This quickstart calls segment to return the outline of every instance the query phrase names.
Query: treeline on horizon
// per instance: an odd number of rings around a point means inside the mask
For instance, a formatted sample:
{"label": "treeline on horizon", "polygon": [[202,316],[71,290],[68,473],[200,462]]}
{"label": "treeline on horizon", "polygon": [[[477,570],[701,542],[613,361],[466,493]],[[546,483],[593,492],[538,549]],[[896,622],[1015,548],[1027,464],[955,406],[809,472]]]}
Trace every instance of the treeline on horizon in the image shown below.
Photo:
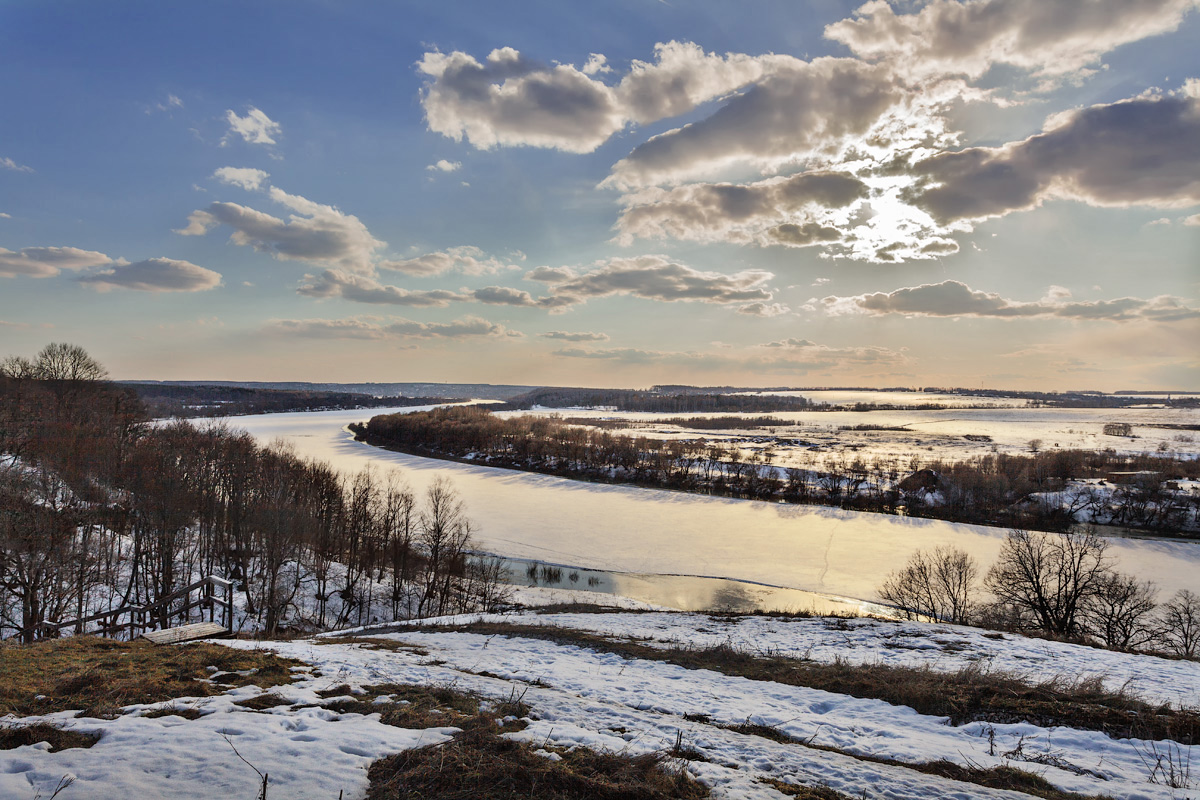
{"label": "treeline on horizon", "polygon": [[375,396],[357,393],[316,390],[269,389],[226,385],[193,385],[130,383],[115,383],[114,388],[128,389],[135,393],[152,418],[193,418],[244,415],[248,414],[412,406],[464,402],[463,398],[418,398],[402,396]]}
{"label": "treeline on horizon", "polygon": [[[877,389],[852,388],[829,389],[749,389],[734,387],[700,387],[681,385],[659,385],[646,389],[604,389],[569,387],[543,387],[512,398],[505,403],[492,405],[493,410],[528,410],[536,406],[551,408],[586,408],[609,407],[619,411],[674,413],[765,413],[787,411],[835,411],[940,410],[972,407],[931,401],[916,403],[875,402],[866,400],[837,404],[814,401],[802,396],[742,393],[772,391],[849,391],[926,393],[994,399],[1023,399],[1031,407],[1094,408],[1122,408],[1146,403],[1142,397],[1081,392],[1062,393],[930,388],[919,389],[907,388]],[[1200,395],[1185,395],[1160,401],[1172,407],[1200,407]],[[990,404],[981,402],[978,407],[991,408]]]}
{"label": "treeline on horizon", "polygon": [[[1069,531],[1079,510],[1100,512],[1109,524],[1179,534],[1195,515],[1196,500],[1168,490],[1164,477],[1198,477],[1200,462],[1167,454],[1118,455],[1115,451],[1049,450],[1028,454],[991,453],[960,461],[864,458],[844,451],[819,457],[804,450],[805,467],[776,468],[762,451],[744,456],[735,445],[698,439],[670,440],[618,434],[597,427],[575,425],[554,416],[521,415],[502,419],[483,406],[457,406],[406,414],[380,415],[350,427],[362,441],[414,454],[454,459],[594,481],[630,483],[641,486],[778,502],[827,505],[850,509],[1046,531]],[[1116,489],[1108,500],[1098,493],[1079,492],[1066,506],[1038,499],[1040,495],[1061,490],[1069,479],[1109,477],[1115,471],[1156,473]]]}
{"label": "treeline on horizon", "polygon": [[[471,524],[451,485],[436,481],[421,498],[396,478],[366,471],[345,477],[327,464],[299,457],[282,443],[265,447],[221,421],[154,423],[134,391],[105,381],[105,369],[77,346],[55,344],[30,359],[0,359],[0,639],[18,635],[27,642],[54,632],[45,625],[122,607],[150,605],[203,576],[216,575],[234,580],[254,625],[271,634],[293,623],[312,629],[369,622],[370,608],[387,608],[394,618],[482,609],[495,604],[499,566],[470,558]],[[300,598],[306,591],[316,602],[308,619],[298,615],[312,606]],[[168,625],[164,609],[156,623]]]}

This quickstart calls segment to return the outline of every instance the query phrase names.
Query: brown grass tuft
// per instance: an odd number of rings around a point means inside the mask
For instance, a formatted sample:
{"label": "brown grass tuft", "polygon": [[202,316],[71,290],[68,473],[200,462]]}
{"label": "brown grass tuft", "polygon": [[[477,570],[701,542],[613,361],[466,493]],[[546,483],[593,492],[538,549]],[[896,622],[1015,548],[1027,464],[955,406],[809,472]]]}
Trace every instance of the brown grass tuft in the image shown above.
{"label": "brown grass tuft", "polygon": [[101,734],[97,732],[82,732],[64,728],[47,723],[37,723],[30,725],[0,725],[0,750],[7,750],[41,742],[49,743],[51,752],[72,748],[89,748],[101,739]]}

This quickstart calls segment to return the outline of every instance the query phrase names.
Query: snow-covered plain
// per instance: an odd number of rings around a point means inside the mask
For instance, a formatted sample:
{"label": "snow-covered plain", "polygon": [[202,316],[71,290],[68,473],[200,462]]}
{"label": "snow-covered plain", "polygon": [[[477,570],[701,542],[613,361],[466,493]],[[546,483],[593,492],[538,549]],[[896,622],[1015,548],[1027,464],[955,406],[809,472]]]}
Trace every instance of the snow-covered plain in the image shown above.
{"label": "snow-covered plain", "polygon": [[[182,698],[163,704],[129,707],[117,720],[73,719],[70,711],[20,722],[53,721],[104,734],[93,748],[50,753],[41,745],[0,752],[0,797],[48,797],[63,775],[77,780],[59,796],[64,800],[126,796],[183,798],[254,797],[260,777],[238,755],[270,777],[270,796],[296,800],[363,797],[368,763],[384,754],[445,741],[452,728],[408,731],[382,725],[377,714],[335,713],[317,693],[346,683],[355,692],[381,683],[449,686],[499,702],[519,694],[530,709],[528,728],[511,736],[544,746],[580,745],[634,755],[671,749],[677,739],[709,760],[689,760],[685,767],[720,798],[781,798],[763,779],[827,786],[855,797],[913,800],[920,798],[1025,798],[1029,796],[922,774],[903,766],[945,759],[963,766],[1014,766],[1037,773],[1062,789],[1129,800],[1194,797],[1195,787],[1172,788],[1150,779],[1155,753],[1168,753],[1179,763],[1200,763],[1200,748],[1111,738],[1101,733],[1023,723],[949,725],[946,720],[882,702],[609,654],[543,640],[416,628],[368,635],[402,646],[381,650],[332,636],[285,642],[226,641],[233,648],[265,647],[313,665],[296,671],[297,682],[271,690],[293,703],[256,712],[233,704],[261,691],[247,686],[210,699]],[[502,617],[510,623],[573,627],[665,645],[685,641],[697,646],[719,643],[827,660],[927,664],[936,669],[956,669],[973,657],[985,658],[994,670],[1016,664],[1033,678],[1096,668],[1139,678],[1137,688],[1152,698],[1165,698],[1200,687],[1200,664],[1133,655],[1104,654],[1057,643],[985,638],[980,632],[936,626],[818,619],[711,618],[698,614],[618,613],[599,615],[541,615],[525,612]],[[745,723],[772,727],[798,741],[781,742],[720,727]],[[138,716],[162,706],[198,708],[200,719]],[[468,620],[445,618],[426,623],[452,624]]]}
{"label": "snow-covered plain", "polygon": [[[249,431],[264,444],[278,438],[293,444],[298,452],[352,473],[365,467],[397,468],[419,493],[438,475],[449,476],[460,493],[476,526],[478,548],[509,557],[619,572],[689,575],[734,579],[866,600],[877,600],[876,589],[887,575],[905,562],[915,550],[953,544],[973,554],[985,566],[993,562],[1007,532],[1001,529],[931,520],[696,495],[626,486],[594,484],[530,473],[422,458],[371,447],[354,441],[344,426],[368,416],[363,410],[233,417],[231,424]],[[1200,588],[1200,542],[1114,538],[1111,549],[1119,570],[1156,581],[1166,598],[1178,590]]]}

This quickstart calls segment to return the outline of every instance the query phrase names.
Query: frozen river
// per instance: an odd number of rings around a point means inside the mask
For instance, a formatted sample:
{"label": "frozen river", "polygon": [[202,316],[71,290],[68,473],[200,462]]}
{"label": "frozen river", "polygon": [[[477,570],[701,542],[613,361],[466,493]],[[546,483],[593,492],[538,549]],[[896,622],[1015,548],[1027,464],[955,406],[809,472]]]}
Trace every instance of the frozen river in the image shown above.
{"label": "frozen river", "polygon": [[[592,484],[549,476],[421,458],[356,443],[344,426],[377,414],[421,408],[273,414],[231,418],[230,423],[248,431],[264,444],[278,438],[292,443],[299,454],[329,462],[343,471],[356,472],[369,464],[380,469],[397,468],[418,494],[439,474],[449,476],[466,503],[479,548],[505,556],[609,571],[727,578],[866,600],[876,600],[876,588],[887,574],[903,565],[913,551],[951,543],[973,554],[985,568],[992,563],[1006,534],[1003,529],[807,506],[777,504],[614,485]],[[1111,549],[1120,570],[1158,583],[1164,600],[1179,589],[1200,590],[1200,543],[1139,539],[1113,539]]]}

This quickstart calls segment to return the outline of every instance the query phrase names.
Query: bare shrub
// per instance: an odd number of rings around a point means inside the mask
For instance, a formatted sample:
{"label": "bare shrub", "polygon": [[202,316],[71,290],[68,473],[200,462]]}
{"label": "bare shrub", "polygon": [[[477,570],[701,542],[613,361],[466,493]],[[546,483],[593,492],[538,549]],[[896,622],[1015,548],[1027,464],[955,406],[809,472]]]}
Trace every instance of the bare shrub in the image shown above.
{"label": "bare shrub", "polygon": [[907,619],[928,618],[959,624],[966,624],[972,616],[974,603],[973,598],[979,571],[975,560],[966,552],[951,546],[940,546],[931,553],[917,551],[902,569],[889,575],[878,592],[883,599],[899,608]]}
{"label": "bare shrub", "polygon": [[1084,602],[1099,592],[1111,575],[1111,559],[1107,554],[1108,542],[1091,532],[1077,535],[1044,534],[1015,530],[1010,532],[1002,547],[998,559],[986,576],[985,584],[1000,604],[1014,607],[1017,613],[1031,616],[1036,627],[1050,634],[1070,637],[1080,634]]}

